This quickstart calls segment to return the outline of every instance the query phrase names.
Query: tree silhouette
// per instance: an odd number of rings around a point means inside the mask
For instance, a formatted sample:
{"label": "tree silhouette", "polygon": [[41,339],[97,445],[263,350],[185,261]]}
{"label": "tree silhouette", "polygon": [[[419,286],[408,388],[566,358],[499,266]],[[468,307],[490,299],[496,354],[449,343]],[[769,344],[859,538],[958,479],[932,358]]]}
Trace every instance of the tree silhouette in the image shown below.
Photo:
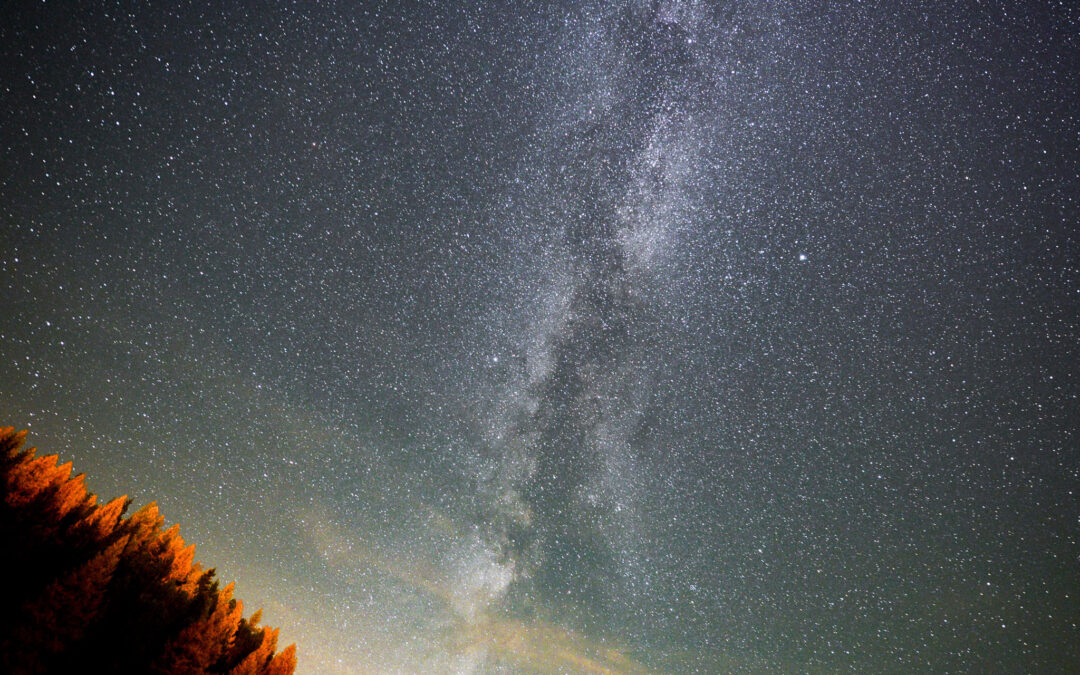
{"label": "tree silhouette", "polygon": [[261,611],[244,620],[241,601],[233,598],[233,584],[220,588],[213,569],[205,570],[194,559],[194,545],[185,545],[176,525],[162,532],[164,520],[153,501],[126,519],[122,517],[132,500],[122,496],[102,505],[86,489],[83,474],[71,478],[72,463],[57,465],[57,455],[37,456],[35,448],[21,450],[27,434],[6,426],[0,429],[0,544],[7,555],[9,584],[0,595],[0,671],[14,675],[76,672],[87,668],[112,673],[291,675],[296,665],[295,644],[276,654],[278,630],[259,626]]}

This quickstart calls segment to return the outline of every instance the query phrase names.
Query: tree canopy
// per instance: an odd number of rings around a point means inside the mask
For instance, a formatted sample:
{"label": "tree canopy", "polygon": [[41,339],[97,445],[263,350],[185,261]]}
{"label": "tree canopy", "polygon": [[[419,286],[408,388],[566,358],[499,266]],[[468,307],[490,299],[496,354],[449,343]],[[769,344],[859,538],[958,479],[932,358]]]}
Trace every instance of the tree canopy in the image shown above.
{"label": "tree canopy", "polygon": [[176,525],[163,531],[164,520],[153,501],[125,519],[131,500],[124,496],[102,504],[85,487],[83,474],[72,477],[72,463],[58,464],[58,455],[38,456],[36,448],[22,449],[27,432],[0,426],[0,548],[6,552],[9,582],[0,594],[0,670],[14,675],[76,672],[91,663],[99,672],[175,674],[290,675],[296,667],[295,644],[277,653],[278,629],[260,626],[260,610],[245,620],[241,601],[233,597],[233,584],[221,588],[214,571],[194,561],[194,545],[186,545]]}

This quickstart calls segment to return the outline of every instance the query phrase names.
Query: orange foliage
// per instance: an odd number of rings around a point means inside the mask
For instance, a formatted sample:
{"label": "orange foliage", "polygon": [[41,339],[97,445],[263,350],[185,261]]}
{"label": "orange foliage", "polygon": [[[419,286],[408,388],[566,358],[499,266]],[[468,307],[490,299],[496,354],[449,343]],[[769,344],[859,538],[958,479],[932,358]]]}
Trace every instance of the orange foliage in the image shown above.
{"label": "orange foliage", "polygon": [[13,467],[7,479],[5,502],[15,508],[27,506],[32,501],[50,488],[54,488],[67,479],[71,469],[71,463],[58,467],[56,465],[58,455],[34,457],[37,448],[31,448],[26,454],[28,459],[20,462]]}
{"label": "orange foliage", "polygon": [[[85,474],[80,474],[60,485],[54,500],[60,519],[77,510],[88,506],[89,497],[85,488]],[[66,466],[70,472],[70,461]]]}
{"label": "orange foliage", "polygon": [[57,455],[37,457],[34,449],[19,451],[27,434],[0,427],[0,548],[10,552],[11,577],[21,582],[0,595],[0,673],[63,673],[89,666],[109,672],[230,673],[241,675],[291,675],[296,665],[295,645],[275,654],[278,630],[258,626],[262,612],[256,612],[248,622],[242,618],[242,602],[233,598],[233,584],[220,590],[213,574],[194,561],[195,545],[186,545],[176,525],[163,532],[164,519],[153,501],[124,520],[122,515],[132,500],[122,496],[102,505],[86,491],[84,474],[71,478],[72,463],[57,465]]}
{"label": "orange foliage", "polygon": [[281,652],[274,657],[265,671],[263,671],[264,675],[291,675],[295,669],[296,665],[296,648],[294,644],[287,647]]}

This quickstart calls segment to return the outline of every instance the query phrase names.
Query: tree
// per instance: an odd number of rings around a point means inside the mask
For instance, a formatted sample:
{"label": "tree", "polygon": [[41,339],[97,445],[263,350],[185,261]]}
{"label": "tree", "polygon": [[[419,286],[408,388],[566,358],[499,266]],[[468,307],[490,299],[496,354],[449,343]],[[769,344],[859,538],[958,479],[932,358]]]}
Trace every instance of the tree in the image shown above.
{"label": "tree", "polygon": [[207,612],[190,622],[176,637],[169,641],[154,671],[163,675],[185,675],[189,673],[207,672],[225,656],[231,645],[242,615],[242,603],[232,598],[234,585],[230,584],[210,598],[211,602]]}
{"label": "tree", "polygon": [[103,603],[108,585],[119,562],[126,539],[120,539],[78,567],[48,585],[40,597],[25,607],[26,622],[18,627],[18,636],[9,655],[14,671],[44,672],[45,666],[64,650],[66,646],[81,639],[87,627],[96,617]]}
{"label": "tree", "polygon": [[281,652],[274,656],[267,668],[263,671],[263,675],[291,675],[295,669],[296,665],[296,646],[294,644],[287,647]]}
{"label": "tree", "polygon": [[290,675],[296,666],[295,644],[275,654],[278,630],[260,627],[261,611],[245,621],[232,583],[220,589],[215,573],[194,562],[195,547],[184,542],[176,525],[162,532],[164,519],[153,501],[126,518],[122,517],[132,500],[121,496],[103,505],[85,489],[85,475],[71,477],[72,463],[59,464],[57,455],[37,456],[36,449],[21,450],[27,433],[0,426],[0,549],[5,550],[9,584],[0,594],[0,671],[14,675],[76,672],[87,668],[110,673],[228,673]]}
{"label": "tree", "polygon": [[96,542],[104,541],[114,533],[121,520],[123,514],[131,504],[131,499],[125,496],[115,498],[103,506],[96,506],[96,496],[91,495],[91,507],[86,515],[81,518],[74,526],[77,533],[86,537],[89,541]]}

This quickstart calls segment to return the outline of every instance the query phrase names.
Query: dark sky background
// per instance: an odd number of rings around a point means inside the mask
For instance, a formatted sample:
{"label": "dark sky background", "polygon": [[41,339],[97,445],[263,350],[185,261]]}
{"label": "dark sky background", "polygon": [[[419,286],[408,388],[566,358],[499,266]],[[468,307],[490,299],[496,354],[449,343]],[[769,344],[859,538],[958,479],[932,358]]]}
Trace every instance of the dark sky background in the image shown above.
{"label": "dark sky background", "polygon": [[0,423],[30,428],[32,442],[73,462],[100,495],[154,500],[244,601],[299,645],[300,673],[1066,672],[1080,662],[1080,16],[1072,2],[760,2],[386,3],[8,3],[0,30]]}

